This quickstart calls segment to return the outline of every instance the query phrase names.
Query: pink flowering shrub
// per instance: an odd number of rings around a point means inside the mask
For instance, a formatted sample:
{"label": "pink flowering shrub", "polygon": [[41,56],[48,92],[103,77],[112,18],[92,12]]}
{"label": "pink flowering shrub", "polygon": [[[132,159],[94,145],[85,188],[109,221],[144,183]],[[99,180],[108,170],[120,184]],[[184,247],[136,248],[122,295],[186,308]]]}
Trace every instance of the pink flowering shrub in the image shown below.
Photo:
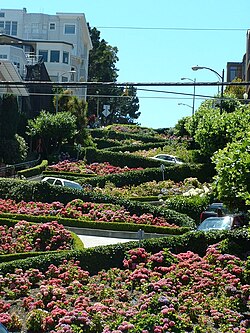
{"label": "pink flowering shrub", "polygon": [[53,216],[92,220],[100,222],[115,222],[128,223],[143,224],[167,227],[178,228],[175,224],[171,224],[163,217],[155,217],[149,213],[145,213],[139,216],[135,214],[131,215],[125,208],[119,205],[87,202],[85,202],[79,199],[75,199],[64,206],[64,205],[59,202],[48,203],[34,202],[26,202],[22,201],[17,203],[13,200],[7,199],[9,200],[0,199],[0,213],[6,213],[25,214],[34,215]]}
{"label": "pink flowering shrub", "polygon": [[[0,321],[10,329],[22,316],[22,325],[39,332],[62,333],[70,332],[107,333],[165,333],[169,332],[216,333],[227,333],[232,332],[249,333],[250,323],[248,315],[250,299],[249,271],[250,259],[244,261],[232,255],[220,253],[218,246],[214,245],[208,248],[204,258],[190,251],[178,254],[172,254],[167,249],[154,254],[147,253],[145,249],[139,248],[128,251],[124,260],[124,269],[114,268],[107,271],[102,270],[97,274],[92,276],[79,266],[79,262],[65,261],[59,266],[51,265],[43,274],[38,270],[29,270],[25,271],[18,269],[12,274],[0,275]],[[18,313],[13,312],[17,301],[20,306]],[[22,293],[18,291],[26,286]]]}
{"label": "pink flowering shrub", "polygon": [[134,170],[143,170],[143,168],[130,168],[126,166],[124,167],[119,167],[110,165],[108,162],[87,164],[83,161],[82,160],[74,162],[67,160],[63,160],[65,161],[58,162],[57,164],[51,165],[47,167],[47,170],[52,171],[60,171],[76,173],[95,174],[99,175],[114,174],[122,173]]}
{"label": "pink flowering shrub", "polygon": [[0,254],[5,254],[38,251],[65,250],[71,249],[73,240],[71,233],[56,221],[40,224],[32,224],[26,221],[22,220],[18,222],[12,227],[9,227],[5,225],[0,225]]}

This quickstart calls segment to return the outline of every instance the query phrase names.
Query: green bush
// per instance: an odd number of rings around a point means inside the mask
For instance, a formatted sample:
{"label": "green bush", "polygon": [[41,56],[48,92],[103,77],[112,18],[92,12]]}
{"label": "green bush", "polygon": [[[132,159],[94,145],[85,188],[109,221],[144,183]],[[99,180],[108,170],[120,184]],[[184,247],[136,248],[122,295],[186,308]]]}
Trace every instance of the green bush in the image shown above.
{"label": "green bush", "polygon": [[51,170],[52,171],[46,170],[42,172],[43,177],[44,176],[52,176],[61,178],[65,178],[70,180],[74,180],[83,178],[90,178],[97,177],[97,175],[96,174],[92,174],[86,173],[82,174],[74,172],[61,171],[57,171]]}
{"label": "green bush", "polygon": [[86,218],[80,219],[56,217],[52,216],[33,216],[24,214],[20,214],[2,213],[0,216],[0,225],[5,224],[9,226],[13,226],[13,224],[22,219],[32,223],[44,223],[56,220],[59,223],[67,227],[75,227],[81,229],[88,228],[93,229],[97,229],[119,231],[125,231],[136,232],[141,229],[147,233],[155,233],[169,235],[179,235],[184,233],[190,231],[190,227],[182,227],[178,228],[164,227],[152,225],[140,224],[131,223],[113,222],[103,222],[93,221]]}
{"label": "green bush", "polygon": [[161,142],[151,142],[143,144],[123,145],[112,147],[108,147],[105,149],[114,152],[126,152],[124,151],[134,152],[140,150],[147,150],[155,148],[160,148],[166,146],[167,142],[165,141]]}
{"label": "green bush", "polygon": [[144,142],[161,142],[165,140],[163,139],[156,134],[156,136],[152,135],[144,134],[139,134],[128,132],[118,132],[113,130],[103,129],[93,129],[89,131],[91,135],[94,139],[97,138],[108,139],[121,140],[132,139]]}
{"label": "green bush", "polygon": [[20,178],[27,178],[32,177],[38,175],[39,175],[45,170],[48,165],[48,161],[47,160],[43,160],[40,164],[35,166],[31,168],[26,169],[18,171],[17,174]]}
{"label": "green bush", "polygon": [[[162,171],[160,167],[157,168],[148,168],[140,170],[131,171],[119,174],[110,174],[102,176],[97,176],[87,180],[86,182],[94,186],[104,187],[107,182],[112,182],[115,186],[120,187],[127,185],[137,185],[154,180],[157,181],[163,181],[163,175]],[[165,167],[164,174],[164,180],[171,180],[177,182],[183,181],[185,179],[191,177],[196,178],[202,183],[206,182],[210,182],[212,177],[213,172],[211,169],[207,171],[206,165],[195,165],[191,164],[175,165],[169,165],[169,164]],[[81,183],[84,182],[79,178],[75,179]]]}
{"label": "green bush", "polygon": [[95,138],[94,141],[95,145],[96,143],[96,148],[99,149],[109,148],[116,147],[121,147],[121,142],[117,140],[106,139],[100,138]]}
{"label": "green bush", "polygon": [[200,216],[200,213],[206,208],[209,203],[210,197],[208,196],[201,197],[199,196],[195,196],[187,197],[180,195],[182,196],[172,196],[165,200],[164,205],[166,207],[173,210],[177,211],[181,213],[186,214],[196,221],[197,226],[198,225]]}
{"label": "green bush", "polygon": [[151,159],[134,155],[126,153],[112,152],[108,150],[99,150],[91,148],[87,148],[85,158],[88,164],[90,164],[96,162],[102,163],[108,161],[111,165],[123,167],[126,166],[131,168],[144,167],[142,168],[152,167],[156,167],[161,164],[158,161]]}
{"label": "green bush", "polygon": [[171,236],[154,239],[141,240],[138,245],[138,241],[133,241],[126,243],[104,246],[99,246],[79,251],[72,251],[60,253],[44,254],[34,257],[0,264],[0,268],[1,274],[11,273],[15,271],[16,267],[25,270],[31,268],[37,268],[42,271],[46,270],[50,264],[59,265],[64,260],[78,260],[82,268],[88,270],[90,274],[94,274],[103,269],[108,269],[114,267],[122,267],[122,263],[126,253],[129,249],[136,248],[139,246],[144,247],[147,252],[156,253],[167,247],[172,253],[179,253],[188,251],[192,251],[202,256],[204,255],[208,246],[219,242],[223,240],[223,244],[225,253],[235,254],[244,258],[250,247],[250,236],[247,230],[241,229],[241,230],[205,233],[203,232],[192,232],[177,236]]}

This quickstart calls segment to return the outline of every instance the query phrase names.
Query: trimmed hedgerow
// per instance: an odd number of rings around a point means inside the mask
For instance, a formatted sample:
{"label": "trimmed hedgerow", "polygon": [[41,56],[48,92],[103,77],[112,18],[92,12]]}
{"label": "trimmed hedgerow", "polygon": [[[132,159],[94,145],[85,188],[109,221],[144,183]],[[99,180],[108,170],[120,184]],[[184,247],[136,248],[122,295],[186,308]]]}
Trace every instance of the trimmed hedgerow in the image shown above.
{"label": "trimmed hedgerow", "polygon": [[[162,148],[167,145],[166,139],[165,141],[161,142],[153,142],[141,144],[125,145],[120,146],[116,145],[114,145],[110,147],[106,147],[105,150],[108,150],[114,152],[126,152],[124,151],[134,152],[140,150],[149,150],[155,148]],[[98,149],[100,149],[99,146]]]}
{"label": "trimmed hedgerow", "polygon": [[169,223],[173,223],[179,226],[182,226],[194,228],[195,224],[193,220],[186,215],[164,208],[158,207],[148,204],[144,204],[124,199],[87,191],[58,186],[54,186],[44,182],[39,182],[22,180],[12,179],[0,179],[0,197],[4,199],[12,199],[18,201],[38,201],[50,203],[54,201],[59,201],[64,204],[65,204],[77,198],[87,202],[88,201],[98,203],[114,203],[124,207],[132,214],[141,215],[145,213],[150,213],[156,216],[162,216],[166,218]]}
{"label": "trimmed hedgerow", "polygon": [[47,160],[43,160],[40,164],[35,166],[31,168],[26,169],[18,171],[17,174],[18,176],[22,178],[22,177],[27,178],[35,176],[40,174],[45,170],[48,165],[48,161]]}
{"label": "trimmed hedgerow", "polygon": [[95,144],[97,149],[102,149],[114,147],[121,147],[122,145],[122,143],[121,142],[117,140],[98,138],[94,138],[93,140]]}
{"label": "trimmed hedgerow", "polygon": [[128,132],[119,132],[111,130],[105,129],[91,129],[90,132],[91,136],[95,139],[96,138],[120,140],[132,139],[144,142],[161,142],[166,140],[164,139],[160,137],[159,137],[157,133],[156,136],[152,135],[144,134],[139,134]]}
{"label": "trimmed hedgerow", "polygon": [[200,218],[200,213],[205,210],[208,205],[210,201],[210,197],[208,196],[202,196],[204,197],[197,196],[193,196],[189,197],[185,196],[171,196],[164,201],[164,205],[166,208],[174,210],[184,214],[186,214],[196,221],[197,226],[198,225]]}
{"label": "trimmed hedgerow", "polygon": [[77,178],[88,178],[97,177],[97,174],[81,173],[72,172],[64,171],[46,170],[41,174],[44,176],[52,176],[61,178],[65,178],[70,180],[74,180]]}
{"label": "trimmed hedgerow", "polygon": [[87,218],[76,219],[72,218],[66,218],[55,216],[34,216],[23,214],[2,213],[0,216],[0,225],[3,223],[9,226],[11,226],[19,220],[22,219],[32,223],[44,223],[53,221],[57,220],[56,221],[64,226],[82,228],[109,230],[118,231],[125,231],[136,232],[141,229],[147,233],[155,233],[167,235],[179,235],[184,233],[190,231],[190,227],[181,227],[177,228],[169,227],[164,227],[152,225],[140,224],[131,223],[113,222],[101,222],[91,220]]}
{"label": "trimmed hedgerow", "polygon": [[150,167],[156,167],[162,164],[155,160],[139,156],[134,155],[127,153],[112,152],[108,150],[100,150],[93,148],[86,148],[86,151],[85,158],[88,164],[90,164],[96,162],[102,163],[108,161],[111,165],[123,167],[126,166],[132,168],[141,167],[145,168]]}
{"label": "trimmed hedgerow", "polygon": [[[147,168],[142,170],[138,170],[126,172],[121,174],[112,174],[88,178],[86,182],[94,186],[104,187],[107,182],[112,182],[115,186],[120,187],[127,185],[137,185],[154,180],[157,181],[163,181],[163,174],[161,168],[157,168]],[[182,165],[166,165],[164,172],[164,179],[171,180],[177,182],[183,181],[185,179],[191,177],[196,178],[202,183],[211,181],[212,172],[208,170],[205,165],[184,164]],[[83,184],[83,180],[76,178],[76,180]]]}
{"label": "trimmed hedgerow", "polygon": [[[91,148],[87,148],[85,157],[88,164],[96,162],[102,163],[108,161],[112,165],[122,167],[126,166],[132,168],[136,168],[140,167],[145,169],[150,168],[158,168],[158,170],[162,170],[160,168],[162,164],[165,166],[165,179],[172,179],[174,176],[177,181],[184,179],[188,177],[196,177],[202,182],[210,181],[214,175],[215,171],[212,165],[200,164],[187,164],[189,163],[174,165],[167,162],[154,160],[152,159],[127,153],[112,152],[108,150],[99,150]],[[162,171],[160,174],[162,179]],[[180,174],[179,178],[176,176]]]}
{"label": "trimmed hedgerow", "polygon": [[70,251],[61,253],[45,254],[40,255],[34,258],[19,260],[0,264],[0,270],[1,274],[10,273],[14,272],[17,267],[24,270],[31,268],[39,268],[39,270],[44,271],[48,268],[50,264],[58,265],[64,260],[78,260],[82,268],[88,270],[90,274],[94,274],[103,269],[107,270],[113,267],[122,268],[122,263],[126,252],[132,248],[143,247],[147,252],[156,253],[167,247],[173,253],[178,253],[192,251],[202,256],[204,255],[208,246],[223,241],[222,249],[225,253],[234,254],[244,259],[250,247],[250,236],[247,230],[241,229],[241,230],[205,233],[203,232],[192,232],[177,236],[172,236],[153,239],[148,239],[140,241],[133,241],[126,243],[121,243],[113,245],[101,246],[90,248],[80,251]]}

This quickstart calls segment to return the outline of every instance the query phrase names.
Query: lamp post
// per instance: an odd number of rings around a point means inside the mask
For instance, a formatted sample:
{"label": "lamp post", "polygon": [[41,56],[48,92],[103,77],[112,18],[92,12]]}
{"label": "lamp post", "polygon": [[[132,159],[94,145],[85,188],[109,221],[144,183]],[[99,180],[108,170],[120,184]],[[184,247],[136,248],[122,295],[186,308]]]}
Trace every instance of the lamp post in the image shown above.
{"label": "lamp post", "polygon": [[188,80],[194,83],[193,94],[193,99],[192,112],[192,116],[194,115],[195,105],[195,95],[196,91],[195,93],[196,85],[195,87],[196,79],[192,79],[183,77],[183,78],[180,79],[183,80]]}
{"label": "lamp post", "polygon": [[217,75],[221,81],[221,92],[220,96],[221,94],[220,107],[220,114],[222,114],[222,107],[223,95],[223,91],[224,75],[224,68],[222,71],[222,75],[220,74],[215,70],[211,68],[203,66],[194,66],[193,65],[192,70],[196,71],[202,69],[206,69],[211,71]]}
{"label": "lamp post", "polygon": [[183,103],[178,103],[178,105],[181,105],[186,106],[192,109],[192,117],[193,115],[193,106]]}
{"label": "lamp post", "polygon": [[[74,70],[68,70],[70,71],[66,71],[59,75],[58,73],[58,83],[60,78],[60,77],[64,76],[63,75],[67,73],[68,74],[72,74],[77,72]],[[57,104],[59,104],[58,101],[59,103],[58,98],[58,87],[57,85],[56,92],[56,113],[58,113],[58,109],[59,105]]]}

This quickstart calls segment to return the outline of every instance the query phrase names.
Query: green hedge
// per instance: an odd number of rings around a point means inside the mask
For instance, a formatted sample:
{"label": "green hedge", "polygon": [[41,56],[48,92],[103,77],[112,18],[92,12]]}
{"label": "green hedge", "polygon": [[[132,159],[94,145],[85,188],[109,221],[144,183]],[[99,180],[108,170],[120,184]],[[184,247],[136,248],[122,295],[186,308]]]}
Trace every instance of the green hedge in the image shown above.
{"label": "green hedge", "polygon": [[[86,159],[88,164],[96,162],[102,163],[108,161],[112,165],[122,167],[139,168],[139,167],[147,169],[148,168],[160,168],[163,163],[165,166],[165,179],[171,179],[171,177],[167,178],[168,177],[167,170],[171,170],[171,175],[177,173],[178,175],[181,171],[185,177],[197,177],[201,182],[210,181],[215,174],[214,167],[210,164],[187,164],[189,163],[174,165],[167,162],[154,160],[152,159],[134,155],[129,153],[112,152],[108,150],[99,150],[91,148],[86,148]],[[184,179],[181,175],[180,179]],[[175,178],[178,179],[178,178],[175,174]],[[190,174],[187,173],[190,172]]]}
{"label": "green hedge", "polygon": [[[111,182],[118,187],[121,187],[127,185],[139,185],[143,183],[155,180],[156,181],[163,181],[163,175],[161,170],[158,166],[158,168],[147,168],[142,170],[138,170],[126,172],[118,174],[110,174],[102,176],[97,176],[90,179],[90,178],[85,181],[79,178],[74,179],[82,183],[86,182],[94,186],[104,187],[107,182]],[[184,164],[182,165],[169,165],[165,167],[164,174],[164,180],[171,180],[177,182],[183,181],[185,179],[190,177],[197,178],[201,183],[206,182],[210,182],[212,175],[207,169],[205,165]]]}
{"label": "green hedge", "polygon": [[48,161],[47,160],[43,160],[40,164],[31,168],[18,171],[17,174],[20,178],[27,178],[32,177],[38,175],[39,175],[45,170],[48,165]]}
{"label": "green hedge", "polygon": [[4,199],[12,199],[18,201],[38,201],[50,203],[54,201],[59,201],[64,204],[77,198],[87,202],[87,201],[99,203],[111,203],[123,206],[132,214],[141,215],[145,213],[150,213],[156,216],[164,216],[168,221],[182,227],[195,227],[195,223],[191,218],[187,216],[168,209],[165,209],[148,204],[144,204],[106,195],[98,194],[87,191],[73,189],[65,187],[51,185],[45,182],[40,182],[12,179],[0,179],[0,197]]}
{"label": "green hedge", "polygon": [[224,253],[233,254],[244,258],[250,247],[250,241],[249,230],[234,230],[236,231],[212,232],[207,233],[199,232],[192,232],[179,236],[173,236],[143,240],[139,243],[134,241],[112,245],[90,248],[80,251],[72,251],[63,253],[43,254],[34,258],[19,260],[0,264],[0,270],[1,274],[11,273],[15,271],[16,267],[25,270],[31,268],[37,268],[42,271],[46,270],[50,264],[58,265],[64,260],[78,260],[82,268],[88,270],[92,275],[103,269],[108,269],[114,267],[122,267],[122,262],[126,252],[130,249],[139,247],[144,247],[148,252],[155,253],[167,247],[171,252],[176,253],[191,251],[203,256],[208,246],[223,241],[223,247]]}
{"label": "green hedge", "polygon": [[95,144],[97,149],[102,149],[114,147],[121,147],[121,142],[117,140],[98,138],[94,138],[93,140]]}
{"label": "green hedge", "polygon": [[139,134],[128,132],[117,132],[112,130],[104,129],[94,129],[90,130],[90,132],[91,136],[95,139],[96,138],[120,140],[132,139],[144,142],[161,142],[165,140],[162,138],[156,135],[156,136],[145,134]]}
{"label": "green hedge", "polygon": [[102,163],[107,161],[112,165],[122,167],[126,166],[131,168],[144,167],[142,168],[152,167],[156,167],[163,163],[161,163],[157,161],[152,159],[134,155],[127,153],[112,152],[108,150],[98,150],[94,148],[86,148],[86,153],[85,157],[88,164],[90,164],[96,162]]}
{"label": "green hedge", "polygon": [[201,197],[199,196],[186,197],[184,196],[171,196],[164,201],[164,206],[170,209],[177,211],[181,213],[186,214],[196,221],[197,226],[198,225],[200,221],[200,216],[201,212],[205,210],[208,205],[210,201],[210,197],[208,196]]}
{"label": "green hedge", "polygon": [[152,225],[140,224],[131,223],[113,222],[101,222],[90,220],[86,218],[80,219],[68,218],[64,218],[56,216],[34,216],[23,214],[1,213],[0,216],[0,225],[5,224],[11,227],[15,223],[21,219],[33,223],[43,223],[50,222],[55,220],[66,227],[71,227],[97,229],[117,231],[125,231],[136,232],[141,229],[147,233],[155,233],[167,235],[179,235],[184,233],[190,231],[189,227],[172,228],[168,227],[164,227]]}
{"label": "green hedge", "polygon": [[[134,152],[140,150],[149,150],[155,148],[162,148],[167,145],[167,141],[162,141],[164,142],[153,142],[142,144],[136,144],[124,145],[120,146],[116,145],[112,147],[106,147],[105,150],[108,150],[114,152],[126,152],[124,151]],[[100,149],[99,147],[96,148]]]}
{"label": "green hedge", "polygon": [[79,173],[73,172],[61,171],[47,170],[46,170],[42,172],[43,177],[44,176],[52,176],[61,178],[65,178],[70,180],[74,180],[77,178],[88,178],[97,177],[97,174]]}

